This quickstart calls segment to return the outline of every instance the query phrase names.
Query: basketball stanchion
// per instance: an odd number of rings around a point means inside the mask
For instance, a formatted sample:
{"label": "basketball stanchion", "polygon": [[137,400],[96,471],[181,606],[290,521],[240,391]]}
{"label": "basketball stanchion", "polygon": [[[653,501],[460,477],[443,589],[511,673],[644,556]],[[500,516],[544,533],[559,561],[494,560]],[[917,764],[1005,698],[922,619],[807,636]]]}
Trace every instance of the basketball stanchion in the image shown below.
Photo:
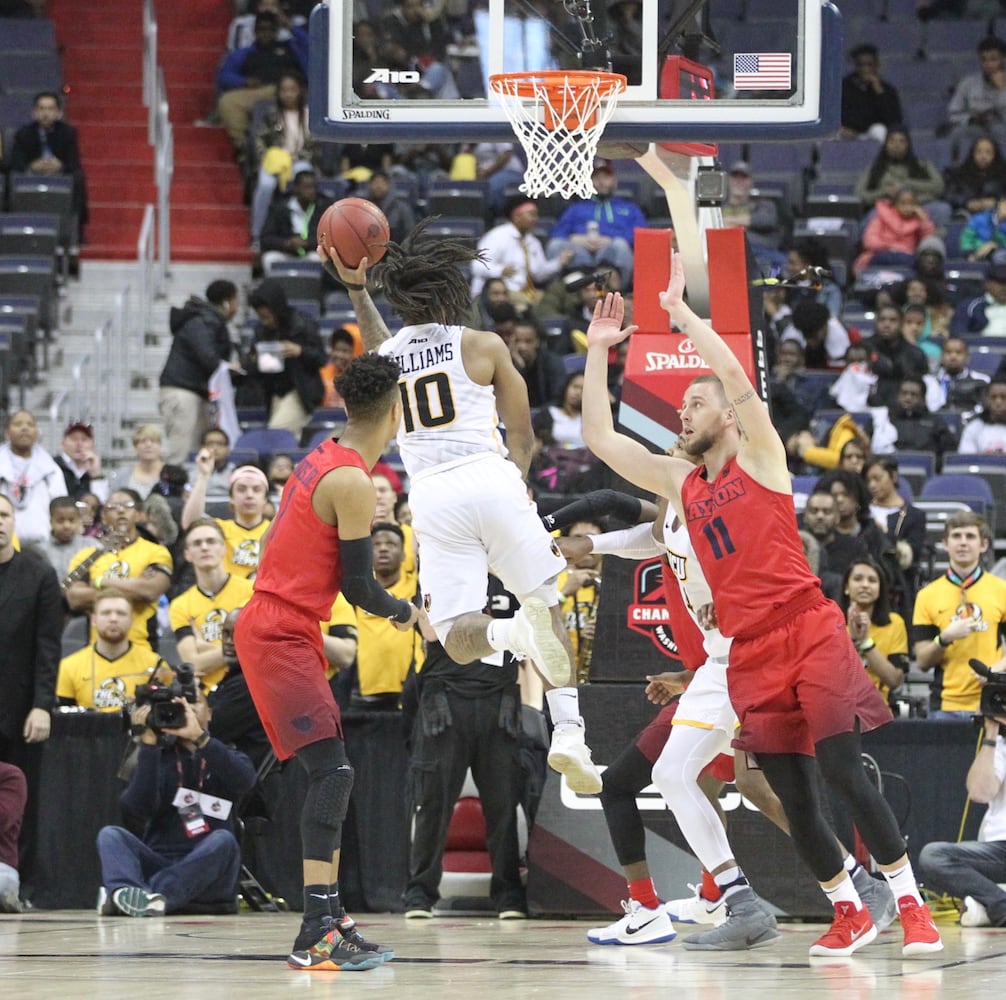
{"label": "basketball stanchion", "polygon": [[520,190],[531,198],[556,195],[566,198],[578,197],[589,201],[595,194],[591,179],[598,144],[628,83],[622,74],[596,71],[539,71],[496,74],[489,78],[490,89],[498,98],[526,154],[527,167]]}

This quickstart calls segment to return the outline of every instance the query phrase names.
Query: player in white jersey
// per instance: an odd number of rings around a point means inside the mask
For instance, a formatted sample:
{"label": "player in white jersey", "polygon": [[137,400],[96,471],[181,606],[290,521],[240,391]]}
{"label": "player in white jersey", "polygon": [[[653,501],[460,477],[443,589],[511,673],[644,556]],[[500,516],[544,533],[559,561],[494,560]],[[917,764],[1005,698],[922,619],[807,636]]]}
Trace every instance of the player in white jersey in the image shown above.
{"label": "player in white jersey", "polygon": [[[400,359],[403,420],[398,433],[399,449],[411,482],[409,500],[420,557],[419,570],[426,612],[450,658],[467,664],[506,649],[530,658],[542,676],[554,729],[548,760],[574,791],[586,794],[600,792],[601,779],[585,743],[570,644],[559,609],[557,578],[566,563],[539,519],[524,482],[530,462],[533,437],[526,385],[498,334],[460,326],[472,306],[466,274],[479,253],[461,241],[425,235],[423,222],[400,244],[392,242],[374,274],[387,299],[406,324],[393,338],[366,290],[367,259],[356,268],[345,268],[334,249],[320,256],[349,291],[366,348]],[[485,598],[482,582],[492,571],[523,605],[514,619],[493,619],[483,613]]]}
{"label": "player in white jersey", "polygon": [[[721,754],[731,754],[736,718],[728,698],[726,676],[731,640],[720,633],[712,616],[712,595],[691,546],[686,529],[668,507],[658,542],[655,525],[643,524],[626,531],[565,540],[567,558],[585,551],[641,558],[666,553],[667,569],[674,574],[691,617],[701,631],[705,660],[682,692],[667,741],[652,767],[652,781],[673,813],[687,844],[723,892],[726,913],[743,912],[744,934],[721,939],[716,950],[755,948],[769,944],[779,936],[772,912],[754,893],[733,856],[721,818],[698,784],[701,772]],[[591,930],[587,937],[598,944],[631,944],[670,939],[664,925],[676,918],[722,924],[724,907],[697,908],[687,914],[663,907],[639,905],[630,900],[625,916],[608,927]],[[684,947],[695,947],[693,939],[687,938]]]}

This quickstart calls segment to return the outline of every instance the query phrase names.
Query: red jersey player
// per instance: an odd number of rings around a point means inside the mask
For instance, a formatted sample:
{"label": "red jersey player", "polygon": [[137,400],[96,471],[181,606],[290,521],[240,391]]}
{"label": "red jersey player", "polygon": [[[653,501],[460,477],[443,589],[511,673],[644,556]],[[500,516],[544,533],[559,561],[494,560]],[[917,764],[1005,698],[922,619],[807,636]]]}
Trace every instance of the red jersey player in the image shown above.
{"label": "red jersey player", "polygon": [[304,918],[288,964],[304,970],[368,970],[391,956],[391,950],[365,942],[339,903],[337,881],[341,829],[353,784],[353,770],[345,753],[339,710],[327,681],[320,622],[327,619],[338,592],[371,614],[389,618],[400,630],[412,629],[420,612],[410,603],[394,598],[378,585],[373,574],[371,531],[377,496],[369,473],[400,423],[399,367],[392,359],[367,354],[354,360],[337,383],[349,418],[339,442],[328,440],[299,463],[285,489],[280,509],[272,524],[256,578],[253,597],[239,618],[234,638],[248,687],[278,759],[296,755],[308,773],[308,787],[301,820],[304,875]]}
{"label": "red jersey player", "polygon": [[[904,932],[903,954],[909,956],[942,950],[941,938],[920,896],[897,824],[884,798],[866,776],[860,760],[860,733],[887,722],[891,715],[867,677],[846,630],[841,610],[823,595],[801,552],[784,446],[742,366],[724,342],[684,301],[685,277],[680,256],[673,253],[669,285],[659,300],[675,326],[689,337],[715,376],[700,376],[686,389],[681,416],[685,449],[705,463],[696,470],[686,461],[661,458],[633,476],[637,485],[668,496],[688,527],[692,544],[711,588],[721,631],[733,638],[728,675],[729,694],[741,725],[734,747],[753,754],[784,807],[796,848],[836,908],[832,928],[811,946],[811,955],[846,956],[876,938],[877,931],[844,866],[840,850],[821,811],[815,756],[828,782],[846,803],[863,839],[885,875],[896,898]],[[601,336],[615,344],[623,338],[621,304],[610,295],[596,306],[591,343]]]}

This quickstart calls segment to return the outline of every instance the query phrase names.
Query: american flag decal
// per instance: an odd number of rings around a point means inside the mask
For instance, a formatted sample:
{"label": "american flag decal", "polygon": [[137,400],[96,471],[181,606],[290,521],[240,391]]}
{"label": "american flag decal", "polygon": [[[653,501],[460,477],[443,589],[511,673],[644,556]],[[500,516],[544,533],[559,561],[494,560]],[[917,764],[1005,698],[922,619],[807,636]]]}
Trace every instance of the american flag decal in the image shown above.
{"label": "american flag decal", "polygon": [[734,89],[739,90],[788,90],[792,87],[791,64],[791,53],[736,53],[734,57]]}

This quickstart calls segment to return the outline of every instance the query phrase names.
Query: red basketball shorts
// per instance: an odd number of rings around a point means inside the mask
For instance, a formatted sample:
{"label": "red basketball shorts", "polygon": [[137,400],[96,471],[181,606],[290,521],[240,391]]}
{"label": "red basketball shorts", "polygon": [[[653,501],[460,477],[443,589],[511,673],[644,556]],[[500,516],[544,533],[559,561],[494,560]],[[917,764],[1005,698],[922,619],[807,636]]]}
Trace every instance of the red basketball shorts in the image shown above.
{"label": "red basketball shorts", "polygon": [[303,746],[327,738],[342,737],[340,713],[327,679],[320,624],[315,618],[269,595],[256,593],[242,610],[235,631],[236,649],[252,698],[277,757],[285,761]]}
{"label": "red basketball shorts", "polygon": [[736,748],[756,753],[798,753],[813,756],[815,744],[826,738],[855,730],[857,718],[864,733],[891,721],[892,713],[870,680],[848,634],[844,615],[835,603],[823,597],[821,601],[795,615],[790,621],[750,639],[735,638],[731,647],[729,668],[727,672],[729,694],[741,727],[733,743]]}

